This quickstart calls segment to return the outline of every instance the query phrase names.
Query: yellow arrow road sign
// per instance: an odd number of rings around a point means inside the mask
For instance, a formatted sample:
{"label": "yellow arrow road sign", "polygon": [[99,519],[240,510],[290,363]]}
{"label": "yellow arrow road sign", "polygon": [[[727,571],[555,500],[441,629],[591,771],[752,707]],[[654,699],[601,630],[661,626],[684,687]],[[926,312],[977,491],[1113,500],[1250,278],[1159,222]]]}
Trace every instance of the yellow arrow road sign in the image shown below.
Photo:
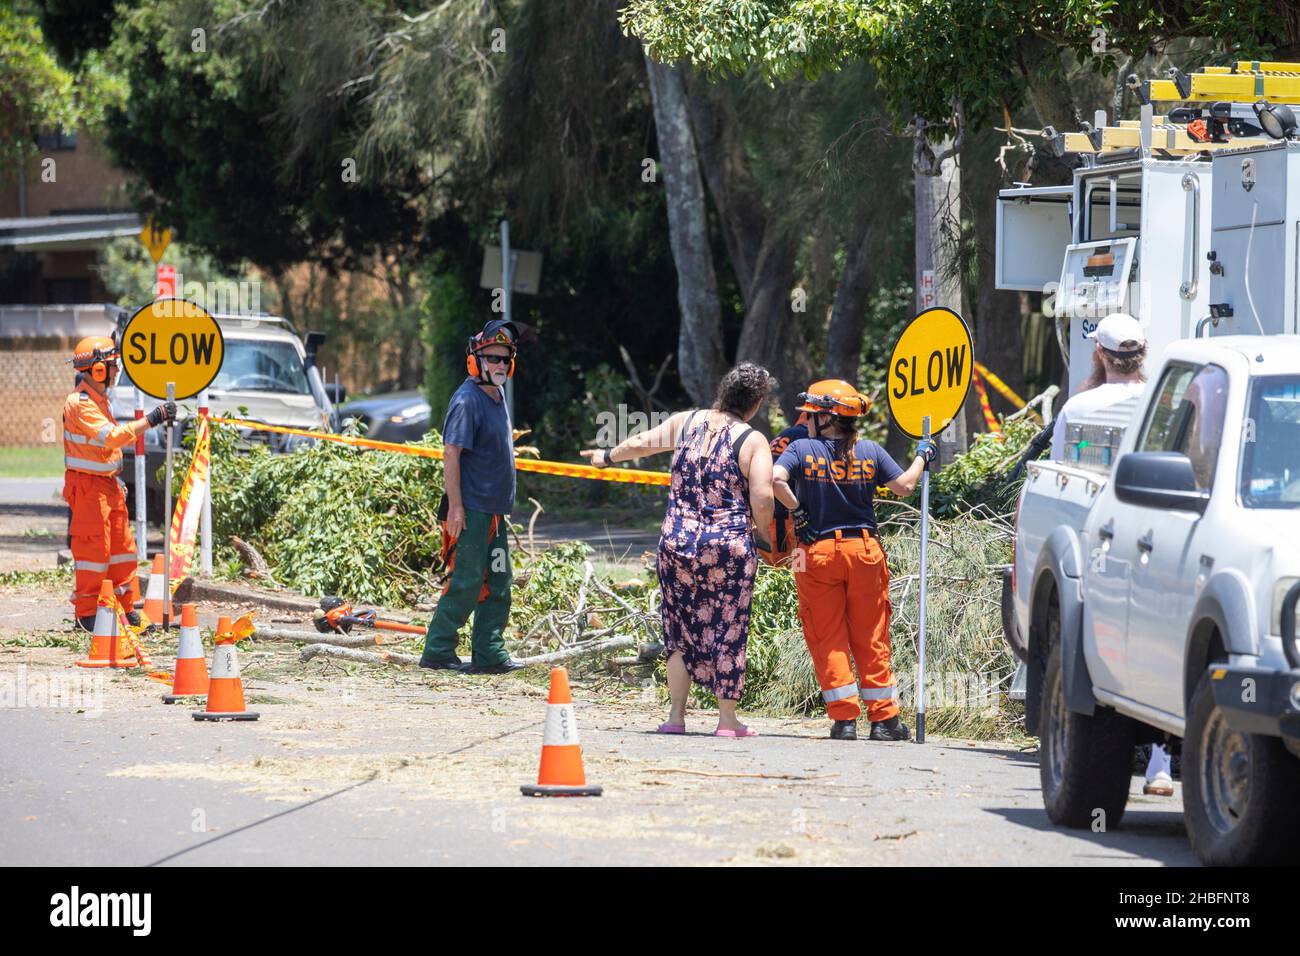
{"label": "yellow arrow road sign", "polygon": [[946,308],[936,307],[922,311],[904,329],[895,345],[889,362],[886,389],[889,406],[895,423],[907,436],[918,439],[924,436],[924,417],[930,417],[930,435],[938,435],[959,414],[971,384],[973,363],[973,344],[969,329],[958,314]]}
{"label": "yellow arrow road sign", "polygon": [[140,233],[139,238],[146,247],[155,263],[160,261],[166,249],[170,243],[172,234],[170,229],[159,228],[151,215]]}
{"label": "yellow arrow road sign", "polygon": [[121,351],[123,365],[132,382],[146,394],[161,399],[166,398],[166,383],[175,383],[175,398],[180,399],[192,397],[208,386],[219,372],[224,356],[224,339],[216,320],[200,306],[182,299],[162,298],[143,306],[131,317],[123,333]]}

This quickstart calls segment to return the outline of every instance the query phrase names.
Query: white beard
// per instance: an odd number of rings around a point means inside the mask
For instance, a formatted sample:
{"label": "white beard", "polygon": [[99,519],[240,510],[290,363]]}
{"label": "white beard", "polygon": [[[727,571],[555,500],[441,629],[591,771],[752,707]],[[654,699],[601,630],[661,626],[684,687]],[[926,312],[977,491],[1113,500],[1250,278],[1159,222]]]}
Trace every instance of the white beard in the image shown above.
{"label": "white beard", "polygon": [[493,384],[499,386],[504,386],[508,378],[507,372],[498,368],[494,368],[489,372],[489,376]]}

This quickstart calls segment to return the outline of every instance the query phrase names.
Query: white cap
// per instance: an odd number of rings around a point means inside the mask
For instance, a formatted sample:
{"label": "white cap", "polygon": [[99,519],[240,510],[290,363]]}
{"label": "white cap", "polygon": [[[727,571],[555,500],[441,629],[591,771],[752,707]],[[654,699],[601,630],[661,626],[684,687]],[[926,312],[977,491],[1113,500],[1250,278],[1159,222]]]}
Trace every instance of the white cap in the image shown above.
{"label": "white cap", "polygon": [[[1124,313],[1112,313],[1101,320],[1093,332],[1087,333],[1086,337],[1098,340],[1104,349],[1115,352],[1124,353],[1136,351],[1146,345],[1146,337],[1140,322],[1131,315]],[[1126,348],[1123,343],[1130,343]]]}

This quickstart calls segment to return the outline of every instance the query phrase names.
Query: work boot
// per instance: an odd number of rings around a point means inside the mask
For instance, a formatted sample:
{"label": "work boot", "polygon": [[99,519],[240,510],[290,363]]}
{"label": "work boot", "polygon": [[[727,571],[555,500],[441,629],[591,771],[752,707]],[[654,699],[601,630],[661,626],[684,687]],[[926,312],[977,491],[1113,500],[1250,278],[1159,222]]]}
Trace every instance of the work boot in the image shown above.
{"label": "work boot", "polygon": [[95,615],[91,615],[86,617],[81,617],[76,619],[76,626],[85,632],[94,635]]}
{"label": "work boot", "polygon": [[138,628],[141,626],[142,620],[141,614],[137,611],[132,610],[125,613],[126,621],[134,628]]}
{"label": "work boot", "polygon": [[841,740],[857,740],[856,724],[856,720],[834,720],[829,735],[830,739]]}
{"label": "work boot", "polygon": [[469,669],[469,665],[458,657],[449,660],[441,661],[432,661],[421,658],[418,665],[423,668],[436,670],[443,669],[458,672],[465,672]]}
{"label": "work boot", "polygon": [[869,739],[873,741],[904,741],[911,740],[910,729],[895,715],[887,720],[872,722]]}

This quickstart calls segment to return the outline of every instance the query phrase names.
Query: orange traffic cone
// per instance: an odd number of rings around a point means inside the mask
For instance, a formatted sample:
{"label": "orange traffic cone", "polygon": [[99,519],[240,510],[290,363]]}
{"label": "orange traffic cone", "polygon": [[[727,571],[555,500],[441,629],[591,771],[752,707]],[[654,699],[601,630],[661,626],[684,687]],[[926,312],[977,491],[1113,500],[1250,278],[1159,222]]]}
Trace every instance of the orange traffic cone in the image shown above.
{"label": "orange traffic cone", "polygon": [[197,622],[196,604],[187,603],[182,606],[181,625],[175,671],[171,693],[163,697],[163,701],[169,704],[186,697],[207,696],[209,689],[209,680],[203,646]]}
{"label": "orange traffic cone", "polygon": [[221,616],[218,623],[208,689],[206,711],[191,712],[195,720],[215,721],[230,720],[250,721],[259,719],[260,714],[246,710],[235,645],[236,637],[233,632],[231,620],[228,616]]}
{"label": "orange traffic cone", "polygon": [[111,580],[104,579],[97,602],[96,615],[88,659],[74,662],[79,666],[89,668],[113,667],[118,668],[129,668],[138,666],[134,651],[125,635],[121,634],[118,626],[117,603]]}
{"label": "orange traffic cone", "polygon": [[[143,608],[143,615],[153,625],[163,625],[165,608],[164,606],[168,593],[164,579],[164,555],[156,553],[147,587]],[[173,602],[167,614],[167,624],[175,620],[175,607]]]}
{"label": "orange traffic cone", "polygon": [[586,784],[575,714],[565,667],[554,667],[552,671],[544,730],[542,753],[537,785],[521,785],[522,794],[532,796],[599,796],[603,792],[600,786]]}

